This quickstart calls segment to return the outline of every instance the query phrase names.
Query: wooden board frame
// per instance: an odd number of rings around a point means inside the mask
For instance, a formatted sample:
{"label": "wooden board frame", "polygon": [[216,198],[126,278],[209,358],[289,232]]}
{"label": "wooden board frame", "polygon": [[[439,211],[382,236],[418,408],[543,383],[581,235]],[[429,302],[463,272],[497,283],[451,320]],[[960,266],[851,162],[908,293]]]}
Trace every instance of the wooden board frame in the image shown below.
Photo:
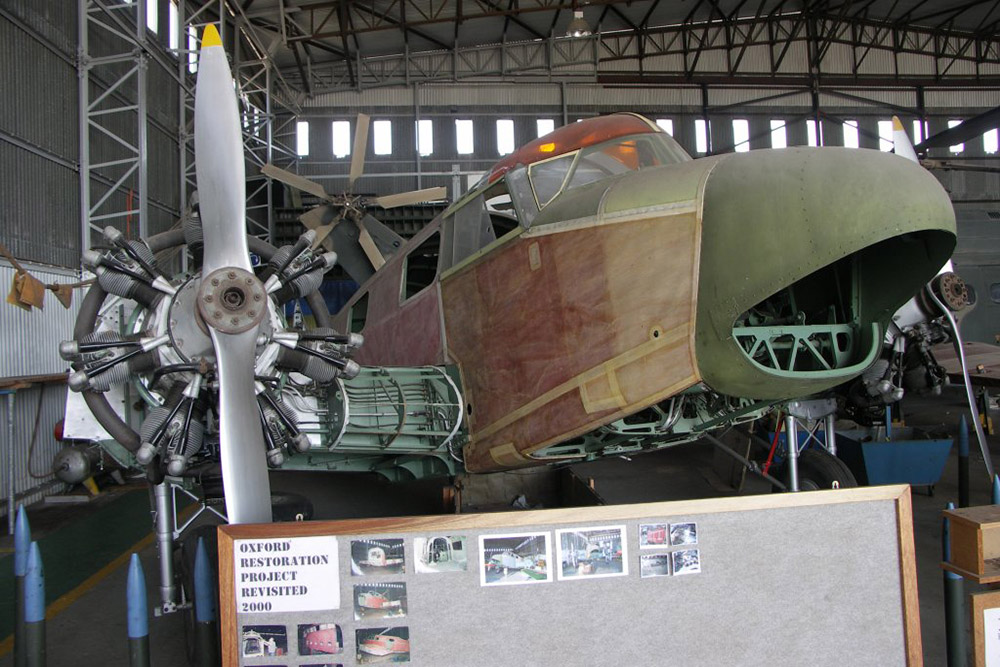
{"label": "wooden board frame", "polygon": [[1000,608],[1000,589],[970,594],[971,630],[972,628],[974,664],[977,667],[985,667],[985,644],[983,612],[988,609]]}
{"label": "wooden board frame", "polygon": [[219,527],[220,626],[224,667],[239,666],[238,630],[234,580],[234,539],[292,538],[325,535],[359,535],[407,532],[446,533],[465,530],[504,529],[514,532],[519,528],[542,524],[555,528],[563,524],[597,523],[640,519],[655,515],[706,514],[809,507],[854,503],[894,501],[900,570],[899,576],[906,661],[907,667],[922,667],[923,659],[910,488],[907,484],[886,486],[669,502],[481,514],[466,514],[265,524],[224,525]]}

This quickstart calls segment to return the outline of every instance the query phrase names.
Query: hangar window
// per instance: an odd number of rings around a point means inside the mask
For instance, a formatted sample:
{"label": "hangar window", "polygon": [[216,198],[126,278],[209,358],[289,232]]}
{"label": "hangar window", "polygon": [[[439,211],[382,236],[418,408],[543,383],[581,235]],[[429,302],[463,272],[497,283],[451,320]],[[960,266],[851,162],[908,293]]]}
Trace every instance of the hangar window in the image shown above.
{"label": "hangar window", "polygon": [[[960,153],[964,151],[964,143],[959,143],[949,147],[949,151],[952,153]],[[962,124],[962,119],[953,119],[948,121],[948,129],[954,128]]]}
{"label": "hangar window", "polygon": [[431,285],[437,273],[441,236],[439,232],[435,231],[407,255],[404,261],[402,296],[403,301],[409,299]]}
{"label": "hangar window", "polygon": [[816,120],[812,119],[808,119],[806,122],[807,128],[807,142],[808,146],[815,147],[820,146],[822,143],[820,133],[821,129],[818,125]]}
{"label": "hangar window", "polygon": [[429,119],[416,120],[416,148],[420,156],[425,157],[433,154],[433,121]]}
{"label": "hangar window", "polygon": [[859,148],[859,141],[858,120],[845,120],[842,125],[843,133],[843,146],[850,148]]}
{"label": "hangar window", "polygon": [[375,155],[390,155],[392,152],[392,124],[390,120],[377,120],[372,123],[373,137],[373,151]]}
{"label": "hangar window", "polygon": [[197,55],[198,43],[197,30],[195,26],[189,26],[187,30],[188,69],[189,73],[195,73],[197,70]]}
{"label": "hangar window", "polygon": [[895,144],[893,132],[893,124],[891,120],[880,120],[878,123],[879,145],[880,150],[886,152],[892,152],[894,148]]}
{"label": "hangar window", "polygon": [[154,34],[158,34],[158,0],[146,0],[146,24],[148,29]]}
{"label": "hangar window", "polygon": [[745,119],[734,119],[732,123],[734,143],[734,150],[737,152],[748,152],[750,148],[749,122]]}
{"label": "hangar window", "polygon": [[507,119],[502,119],[496,121],[497,143],[497,147],[499,155],[506,155],[512,153],[515,147],[514,128],[513,120]]}
{"label": "hangar window", "polygon": [[471,154],[474,149],[474,134],[473,121],[466,119],[458,119],[455,121],[456,137],[456,150],[458,154]]}
{"label": "hangar window", "polygon": [[537,136],[540,137],[546,135],[554,130],[554,119],[537,119],[536,124]]}
{"label": "hangar window", "polygon": [[309,155],[309,121],[298,121],[296,124],[296,154],[301,157]]}
{"label": "hangar window", "polygon": [[703,119],[695,119],[695,126],[696,152],[701,153],[707,153],[709,149],[708,126],[708,122]]}
{"label": "hangar window", "polygon": [[786,120],[770,120],[771,140],[771,147],[776,149],[787,148]]}
{"label": "hangar window", "polygon": [[673,126],[673,120],[666,118],[661,118],[656,120],[656,124],[665,132],[670,135],[673,136],[674,131]]}
{"label": "hangar window", "polygon": [[349,313],[349,330],[353,333],[358,333],[362,332],[365,326],[366,322],[368,306],[369,293],[365,292],[355,303],[351,305]]}
{"label": "hangar window", "polygon": [[334,157],[341,158],[348,156],[351,151],[350,121],[332,121],[332,150]]}
{"label": "hangar window", "polygon": [[919,120],[913,120],[913,140],[914,144],[918,144],[922,142],[927,135],[926,128],[926,122]]}
{"label": "hangar window", "polygon": [[179,14],[177,0],[171,0],[168,4],[168,47],[176,56],[179,49],[180,36],[179,31]]}
{"label": "hangar window", "polygon": [[988,154],[996,154],[998,151],[998,129],[993,129],[984,133],[983,136],[984,152]]}

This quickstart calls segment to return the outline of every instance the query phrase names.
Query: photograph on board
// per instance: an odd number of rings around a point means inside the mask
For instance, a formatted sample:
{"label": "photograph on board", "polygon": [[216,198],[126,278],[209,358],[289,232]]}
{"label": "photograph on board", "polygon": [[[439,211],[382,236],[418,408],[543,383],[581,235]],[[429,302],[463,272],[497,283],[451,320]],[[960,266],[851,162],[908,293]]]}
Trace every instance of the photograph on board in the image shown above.
{"label": "photograph on board", "polygon": [[693,522],[688,522],[684,523],[670,524],[670,546],[686,546],[698,544],[697,533],[697,524]]}
{"label": "photograph on board", "polygon": [[241,648],[241,655],[246,658],[279,656],[288,654],[288,639],[285,625],[244,625],[242,629]]}
{"label": "photograph on board", "polygon": [[409,628],[404,626],[400,627],[361,629],[356,630],[356,658],[358,664],[370,664],[386,662],[409,662],[410,655]]}
{"label": "photograph on board", "polygon": [[382,619],[399,618],[406,616],[407,597],[405,582],[373,582],[364,584],[358,584],[354,586],[354,620]]}
{"label": "photograph on board", "polygon": [[645,578],[670,576],[671,572],[671,553],[660,553],[658,554],[646,554],[640,555],[640,574],[641,578]]}
{"label": "photograph on board", "polygon": [[668,527],[667,523],[639,523],[639,540],[640,548],[645,549],[669,546],[668,537]]}
{"label": "photograph on board", "polygon": [[403,540],[394,538],[389,539],[370,538],[351,541],[351,562],[352,574],[356,576],[391,575],[405,574],[405,562]]}
{"label": "photograph on board", "polygon": [[299,624],[297,633],[298,639],[298,653],[301,656],[337,654],[342,652],[344,647],[342,630],[338,625],[331,623],[315,623],[311,624]]}
{"label": "photograph on board", "polygon": [[467,538],[463,535],[441,535],[443,536],[420,537],[414,538],[414,546],[415,572],[420,573],[435,573],[467,570]]}
{"label": "photograph on board", "polygon": [[672,552],[672,565],[674,575],[692,574],[701,572],[699,549],[687,549],[678,551]]}
{"label": "photograph on board", "polygon": [[493,535],[481,535],[479,539],[480,553],[480,578],[482,586],[508,585],[542,583],[552,580],[550,534],[546,532]]}
{"label": "photograph on board", "polygon": [[625,525],[563,529],[556,531],[558,551],[559,579],[595,578],[627,575],[627,557],[625,545]]}
{"label": "photograph on board", "polygon": [[306,664],[299,665],[299,667],[345,667],[340,663],[304,663]]}

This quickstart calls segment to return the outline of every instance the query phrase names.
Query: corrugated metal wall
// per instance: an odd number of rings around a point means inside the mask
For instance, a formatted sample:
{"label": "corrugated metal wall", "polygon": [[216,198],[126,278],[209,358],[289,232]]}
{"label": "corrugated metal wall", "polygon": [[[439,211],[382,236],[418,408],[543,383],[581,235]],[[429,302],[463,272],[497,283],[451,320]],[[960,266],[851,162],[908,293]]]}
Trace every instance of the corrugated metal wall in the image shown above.
{"label": "corrugated metal wall", "polygon": [[54,439],[53,428],[63,418],[66,389],[65,384],[48,383],[32,385],[28,388],[18,389],[14,395],[14,425],[13,442],[9,441],[8,395],[0,395],[0,440],[3,444],[3,452],[0,460],[3,464],[1,485],[3,490],[0,514],[7,515],[8,481],[9,469],[13,452],[14,489],[17,503],[28,504],[39,500],[46,495],[59,492],[66,487],[51,474],[51,466],[53,458],[62,445]]}
{"label": "corrugated metal wall", "polygon": [[[75,8],[70,18],[65,15],[64,6],[75,7],[75,3],[57,3],[57,8],[23,0],[4,10],[18,16],[18,23],[0,18],[0,88],[4,93],[0,98],[0,160],[0,220],[3,242],[18,257],[50,264],[73,266],[79,259],[79,224],[77,159],[77,76],[73,61],[65,51],[70,34],[75,44]],[[73,30],[62,34],[60,27]]]}
{"label": "corrugated metal wall", "polygon": [[[78,267],[80,255],[78,81],[76,64],[77,36],[76,2],[8,0],[0,10],[0,91],[0,174],[0,239],[18,258],[65,267]],[[154,60],[148,62],[148,177],[150,205],[147,227],[150,232],[162,231],[175,223],[178,206],[178,86]],[[125,158],[125,148],[99,131],[91,129],[92,162]],[[132,67],[132,62],[91,69],[91,99],[101,94],[117,77]],[[137,123],[135,113],[115,113],[102,118],[102,123],[131,143],[135,141]],[[93,56],[108,55],[128,50],[120,38],[106,31],[92,31],[90,47]],[[92,202],[96,202],[125,169],[112,167],[92,180]],[[100,108],[136,103],[136,84],[130,80],[107,99]],[[128,210],[128,188],[137,189],[138,179],[134,177],[124,184],[125,190],[112,195],[104,211]],[[112,222],[125,231],[126,220]]]}
{"label": "corrugated metal wall", "polygon": [[[58,354],[59,342],[72,338],[73,325],[84,294],[83,290],[75,290],[72,307],[66,310],[50,291],[46,293],[44,310],[33,310],[29,312],[5,303],[0,304],[0,378],[6,378],[63,373],[68,367]],[[73,283],[78,279],[65,271],[52,270],[30,264],[23,267],[44,283]],[[6,262],[0,264],[0,287],[6,296],[16,272]]]}
{"label": "corrugated metal wall", "polygon": [[[13,451],[14,490],[19,502],[30,503],[39,500],[44,494],[61,491],[63,484],[49,485],[54,478],[49,474],[52,459],[61,446],[53,437],[53,427],[64,415],[66,384],[61,382],[36,382],[16,391],[14,398],[14,440],[10,441],[9,432],[8,397],[0,394],[0,439],[3,448],[0,457],[0,485],[3,489],[2,499],[6,500],[9,492],[8,472]],[[46,293],[43,310],[25,311],[7,304],[0,304],[0,378],[64,374],[68,366],[58,355],[59,342],[72,337],[72,329],[83,295],[83,290],[75,290],[72,307],[66,310],[50,291]],[[24,267],[35,277],[45,283],[68,283],[77,281],[73,272],[29,264]],[[0,263],[0,286],[6,293],[15,274],[14,269],[5,263]],[[0,512],[6,514],[5,501]]]}

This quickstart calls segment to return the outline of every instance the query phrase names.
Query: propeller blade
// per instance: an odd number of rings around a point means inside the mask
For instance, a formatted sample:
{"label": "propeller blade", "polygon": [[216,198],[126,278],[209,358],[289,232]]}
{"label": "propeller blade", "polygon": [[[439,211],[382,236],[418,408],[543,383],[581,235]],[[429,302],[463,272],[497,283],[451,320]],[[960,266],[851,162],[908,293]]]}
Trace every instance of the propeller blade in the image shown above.
{"label": "propeller blade", "polygon": [[359,237],[358,241],[375,270],[380,269],[385,263],[385,259],[368,231],[362,224],[358,223],[359,233]]}
{"label": "propeller blade", "polygon": [[995,474],[989,449],[983,429],[969,373],[962,340],[957,320],[949,309],[934,292],[929,286],[924,290],[943,314],[953,334],[952,341],[956,351],[956,357],[962,370],[968,404],[977,438],[990,480],[994,479]]}
{"label": "propeller blade", "polygon": [[363,173],[367,147],[370,118],[365,114],[358,114],[356,125],[350,170],[349,191],[353,192],[355,182]]}
{"label": "propeller blade", "polygon": [[299,217],[300,222],[308,229],[314,230],[328,221],[327,218],[327,213],[331,211],[332,207],[328,205],[321,205],[311,209]]}
{"label": "propeller blade", "polygon": [[329,251],[334,251],[334,246],[332,240],[328,238],[330,233],[340,220],[332,215],[329,216],[332,221],[326,225],[323,224],[328,218],[328,214],[332,211],[333,207],[328,205],[320,205],[308,211],[299,218],[302,223],[306,228],[317,232],[317,236],[312,245],[312,248],[317,248],[321,245]]}
{"label": "propeller blade", "polygon": [[328,250],[332,250],[332,243],[326,244],[327,238],[334,228],[337,223],[329,223],[331,224],[321,226],[316,229],[316,237],[311,246],[313,249],[317,248],[323,243]]}
{"label": "propeller blade", "polygon": [[279,181],[293,188],[306,192],[322,199],[326,199],[328,196],[324,188],[317,183],[299,175],[274,166],[269,163],[260,168],[261,173],[268,177]]}
{"label": "propeller blade", "polygon": [[237,267],[252,270],[246,236],[245,209],[245,162],[236,95],[226,55],[215,27],[209,24],[204,31],[199,57],[195,103],[195,135],[196,169],[205,252],[202,275],[206,276],[221,267]]}
{"label": "propeller blade", "polygon": [[413,191],[394,194],[375,198],[374,201],[377,205],[383,208],[392,208],[412,204],[438,200],[443,199],[447,196],[447,188],[443,187],[434,187]]}
{"label": "propeller blade", "polygon": [[266,449],[259,421],[248,417],[248,412],[256,403],[254,388],[254,362],[258,329],[266,308],[260,305],[266,297],[262,286],[252,272],[246,235],[245,208],[245,173],[243,148],[235,89],[226,56],[216,27],[208,24],[203,34],[199,57],[195,104],[195,145],[196,169],[204,243],[204,256],[198,306],[202,316],[209,326],[216,357],[219,392],[220,449],[227,514],[230,523],[271,522],[270,490],[265,458]]}
{"label": "propeller blade", "polygon": [[949,128],[930,137],[915,147],[917,151],[923,152],[931,148],[946,147],[963,143],[980,136],[986,132],[1000,126],[1000,106],[966,120],[954,128]]}
{"label": "propeller blade", "polygon": [[361,224],[371,236],[382,255],[387,258],[395,254],[402,246],[405,242],[403,238],[387,226],[382,223],[370,214],[365,214],[361,220]]}
{"label": "propeller blade", "polygon": [[265,457],[266,448],[259,420],[251,417],[250,410],[256,406],[256,397],[254,389],[254,364],[258,326],[239,334],[225,334],[214,329],[210,330],[216,353],[219,384],[219,415],[221,460],[227,518],[230,524],[271,522],[272,518],[269,482]]}
{"label": "propeller blade", "polygon": [[914,162],[920,163],[908,136],[902,124],[897,116],[892,117],[893,130],[894,152],[898,155]]}

